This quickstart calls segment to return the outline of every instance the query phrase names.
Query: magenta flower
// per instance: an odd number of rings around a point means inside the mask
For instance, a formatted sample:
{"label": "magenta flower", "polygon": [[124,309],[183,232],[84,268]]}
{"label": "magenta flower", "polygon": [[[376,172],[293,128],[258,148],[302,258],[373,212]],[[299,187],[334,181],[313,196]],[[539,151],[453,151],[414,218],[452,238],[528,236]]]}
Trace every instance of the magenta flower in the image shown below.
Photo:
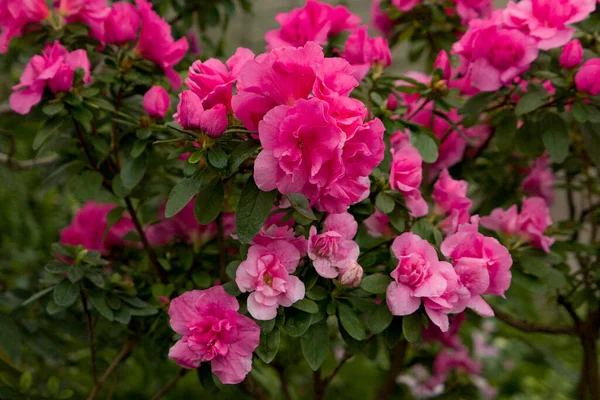
{"label": "magenta flower", "polygon": [[388,15],[381,10],[381,0],[373,0],[371,7],[371,23],[372,27],[376,29],[386,36],[389,36],[395,23]]}
{"label": "magenta flower", "polygon": [[177,112],[173,116],[175,122],[180,124],[185,129],[193,130],[198,129],[202,130],[207,136],[215,138],[220,136],[226,131],[228,122],[227,117],[227,112],[224,104],[216,104],[212,109],[204,110],[202,104],[202,100],[191,90],[185,90],[179,94],[180,101],[177,108]]}
{"label": "magenta flower", "polygon": [[27,65],[20,79],[20,83],[13,87],[14,92],[10,95],[10,104],[12,109],[19,114],[28,114],[33,106],[40,102],[47,85],[53,93],[65,92],[70,90],[73,84],[75,69],[82,68],[85,72],[83,80],[86,83],[90,81],[90,64],[85,50],[76,50],[70,53],[57,41],[52,44],[47,43],[42,54],[33,56]]}
{"label": "magenta flower", "polygon": [[152,86],[152,88],[147,91],[143,98],[143,105],[146,112],[148,113],[150,117],[157,118],[161,119],[165,117],[167,111],[170,105],[170,98],[168,93],[163,87],[159,86]]}
{"label": "magenta flower", "polygon": [[461,19],[462,25],[467,25],[472,20],[480,18],[487,18],[491,14],[492,10],[492,0],[454,0],[456,4],[456,10]]}
{"label": "magenta flower", "polygon": [[523,198],[523,200],[518,222],[519,226],[519,235],[523,238],[531,243],[533,247],[539,248],[548,253],[550,252],[550,246],[554,243],[554,239],[544,235],[545,230],[552,224],[552,219],[548,208],[544,199],[537,197],[532,197],[528,198]]}
{"label": "magenta flower", "polygon": [[45,0],[3,0],[0,4],[0,54],[8,51],[8,47],[10,40],[14,37],[20,36],[25,25],[33,23],[38,23],[49,17],[49,11],[47,6]]}
{"label": "magenta flower", "polygon": [[138,42],[136,46],[136,52],[142,57],[156,64],[163,69],[170,83],[173,90],[177,90],[181,85],[181,78],[177,72],[173,68],[185,55],[188,49],[188,43],[186,38],[184,37],[176,41],[172,37],[170,25],[155,12],[152,8],[152,4],[147,0],[135,0],[140,13],[142,24]]}
{"label": "magenta flower", "polygon": [[445,50],[441,50],[438,55],[434,63],[434,70],[439,68],[442,72],[442,79],[447,80],[447,81],[451,79],[452,70],[449,58],[447,53]]}
{"label": "magenta flower", "polygon": [[136,39],[141,20],[140,14],[133,4],[121,1],[113,3],[110,12],[104,21],[104,43],[111,44],[121,45],[125,43]]}
{"label": "magenta flower", "polygon": [[583,49],[579,40],[578,39],[574,39],[564,46],[559,61],[560,66],[565,68],[570,69],[577,67],[583,60]]}
{"label": "magenta flower", "polygon": [[388,43],[384,38],[380,37],[371,38],[368,34],[366,26],[362,26],[351,33],[346,41],[342,57],[348,61],[355,69],[355,73],[353,75],[357,81],[361,81],[368,73],[372,66],[383,68],[390,66],[392,62],[392,55]]}
{"label": "magenta flower", "polygon": [[265,39],[270,49],[280,47],[293,46],[295,47],[302,46],[311,41],[324,46],[330,37],[337,35],[346,30],[354,29],[360,22],[360,18],[352,13],[344,6],[333,6],[314,0],[308,0],[303,8],[296,8],[287,13],[278,13],[275,18],[282,28],[266,32]]}
{"label": "magenta flower", "polygon": [[81,22],[89,26],[91,30],[90,35],[102,43],[104,43],[105,27],[104,22],[110,12],[110,7],[109,9],[105,0],[59,0],[54,4],[60,16],[64,18],[67,23]]}
{"label": "magenta flower", "polygon": [[472,202],[467,196],[468,183],[465,181],[459,181],[452,179],[447,169],[443,169],[437,181],[434,185],[434,190],[432,195],[435,205],[435,212],[441,215],[449,215],[444,220],[440,222],[440,227],[444,233],[449,234],[456,232],[458,225],[468,222],[470,216],[469,212]]}
{"label": "magenta flower", "polygon": [[575,83],[578,91],[594,96],[600,94],[600,81],[597,76],[600,76],[600,58],[595,58],[585,62],[578,71],[575,76]]}
{"label": "magenta flower", "polygon": [[420,0],[391,0],[391,4],[397,8],[401,11],[406,12],[410,11],[417,5],[422,1]]}
{"label": "magenta flower", "polygon": [[355,264],[359,255],[359,248],[357,243],[353,239],[357,232],[358,225],[353,216],[347,212],[339,214],[331,214],[327,216],[324,222],[324,232],[318,235],[316,226],[311,226],[308,242],[308,254],[318,274],[323,277],[331,279],[336,277],[342,273],[347,269],[355,269]]}
{"label": "magenta flower", "polygon": [[226,293],[222,286],[215,286],[205,290],[197,290],[189,291],[171,301],[169,309],[170,323],[173,330],[183,336],[169,351],[169,358],[173,359],[180,367],[192,369],[199,367],[202,362],[210,362],[212,371],[223,384],[236,384],[243,381],[252,368],[252,353],[258,347],[260,339],[260,327],[250,318],[238,313],[239,305],[236,298]]}
{"label": "magenta flower", "polygon": [[117,206],[113,204],[100,204],[90,201],[77,211],[70,225],[61,230],[60,235],[60,242],[64,244],[76,245],[82,245],[88,250],[94,250],[106,254],[114,247],[124,246],[123,237],[129,232],[135,229],[134,225],[128,215],[124,214],[121,219],[107,230],[108,226],[107,217],[110,211]]}

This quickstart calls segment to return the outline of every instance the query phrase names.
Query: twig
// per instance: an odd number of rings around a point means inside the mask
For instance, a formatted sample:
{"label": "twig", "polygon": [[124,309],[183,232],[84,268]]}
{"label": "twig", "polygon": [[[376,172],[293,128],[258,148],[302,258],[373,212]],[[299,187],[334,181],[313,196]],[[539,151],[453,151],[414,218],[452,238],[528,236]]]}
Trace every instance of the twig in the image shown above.
{"label": "twig", "polygon": [[117,367],[121,361],[131,350],[135,342],[135,339],[132,339],[125,343],[120,353],[118,354],[102,376],[98,381],[92,390],[87,400],[95,399],[102,386],[111,374]]}
{"label": "twig", "polygon": [[509,325],[524,332],[535,333],[560,334],[575,335],[577,332],[575,328],[570,326],[562,326],[546,325],[523,320],[517,319],[510,315],[499,310],[498,308],[491,306],[497,318]]}
{"label": "twig", "polygon": [[91,166],[97,171],[98,169],[97,165],[94,162],[86,142],[82,131],[81,128],[75,119],[73,119],[74,126],[75,126],[78,137],[85,154]]}
{"label": "twig", "polygon": [[96,362],[94,342],[94,325],[92,322],[92,317],[87,303],[87,299],[82,289],[80,289],[80,293],[83,309],[86,316],[88,328],[88,340],[90,349],[92,372],[93,378],[95,385],[98,381],[97,366]]}
{"label": "twig", "polygon": [[16,145],[14,135],[9,131],[3,130],[5,129],[0,129],[0,134],[9,138],[10,144],[9,150],[7,154],[6,155],[6,163],[10,166],[8,167],[12,166],[13,158],[15,151]]}
{"label": "twig", "polygon": [[349,359],[353,357],[353,353],[349,352],[346,352],[342,358],[339,363],[331,373],[325,378],[323,380],[324,385],[327,386],[335,377],[340,370],[345,364]]}
{"label": "twig", "polygon": [[217,233],[216,240],[217,246],[219,249],[219,255],[218,259],[219,263],[220,278],[223,284],[224,283],[229,280],[226,272],[227,264],[227,257],[225,249],[224,233],[223,220],[223,215],[221,212],[216,219]]}
{"label": "twig", "polygon": [[176,375],[173,379],[172,379],[161,389],[152,397],[152,400],[157,400],[164,396],[168,391],[174,387],[177,383],[188,371],[187,369],[181,369]]}
{"label": "twig", "polygon": [[430,100],[426,100],[414,111],[408,116],[402,119],[409,121],[414,117],[422,110],[424,109],[426,105],[430,102]]}

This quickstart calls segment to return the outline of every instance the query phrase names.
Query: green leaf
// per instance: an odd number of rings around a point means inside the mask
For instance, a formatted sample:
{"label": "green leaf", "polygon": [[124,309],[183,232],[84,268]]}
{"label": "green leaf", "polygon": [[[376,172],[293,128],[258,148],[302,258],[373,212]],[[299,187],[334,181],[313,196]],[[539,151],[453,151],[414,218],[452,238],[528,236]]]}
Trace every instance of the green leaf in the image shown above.
{"label": "green leaf", "polygon": [[96,286],[100,288],[103,288],[105,284],[105,280],[103,274],[100,272],[96,270],[91,270],[87,272],[86,271],[85,277],[89,280]]}
{"label": "green leaf", "polygon": [[233,282],[228,282],[222,285],[224,290],[229,294],[236,297],[242,294],[234,280]]}
{"label": "green leaf", "polygon": [[71,114],[74,119],[83,126],[86,131],[91,131],[91,126],[90,124],[93,118],[93,113],[88,109],[84,107],[75,107],[71,109]]}
{"label": "green leaf", "polygon": [[433,136],[420,129],[416,130],[411,129],[409,134],[411,143],[419,152],[423,160],[428,163],[432,163],[436,161],[438,157],[438,146],[436,140]]}
{"label": "green leaf", "polygon": [[274,328],[276,324],[277,318],[272,319],[264,321],[257,321],[260,327],[262,333],[266,334],[271,332]]}
{"label": "green leaf", "polygon": [[516,116],[513,111],[509,110],[503,110],[501,114],[503,116],[499,121],[495,129],[495,136],[497,145],[500,151],[510,151],[514,146],[515,137],[517,132],[517,126],[518,120]]}
{"label": "green leaf", "polygon": [[229,263],[226,268],[226,273],[231,279],[235,280],[236,277],[236,273],[238,268],[242,261],[236,260]]}
{"label": "green leaf", "polygon": [[317,371],[321,366],[329,350],[329,334],[326,319],[323,319],[309,328],[301,338],[301,347],[304,357],[313,371]]}
{"label": "green leaf", "polygon": [[131,318],[131,308],[122,304],[121,308],[118,311],[114,312],[114,321],[126,325],[130,322]]}
{"label": "green leaf", "polygon": [[49,287],[47,288],[42,290],[38,292],[31,296],[22,303],[21,306],[25,306],[41,298],[51,292],[54,288],[55,287]]}
{"label": "green leaf", "polygon": [[19,388],[22,393],[26,393],[31,387],[33,381],[31,373],[32,372],[26,371],[20,376],[19,383]]}
{"label": "green leaf", "polygon": [[472,119],[479,119],[481,115],[491,102],[502,94],[498,91],[492,92],[481,92],[476,95],[469,98],[469,99],[459,111],[459,113],[467,118]]}
{"label": "green leaf", "polygon": [[330,292],[330,291],[322,286],[316,285],[315,285],[306,292],[306,296],[311,299],[316,301],[320,301],[325,299],[329,296]]}
{"label": "green leaf", "polygon": [[51,299],[48,303],[46,307],[46,312],[50,315],[54,315],[64,310],[64,308],[58,305],[57,305],[55,301]]}
{"label": "green leaf", "polygon": [[21,363],[21,359],[22,349],[21,345],[22,339],[19,329],[15,322],[8,316],[0,312],[0,348],[8,357],[11,360],[15,367]]}
{"label": "green leaf", "polygon": [[518,130],[516,139],[518,151],[527,157],[536,158],[541,156],[545,149],[540,128],[541,128],[540,124],[532,121],[526,120]]}
{"label": "green leaf", "polygon": [[151,305],[137,297],[126,296],[122,296],[119,298],[125,302],[130,305],[136,308],[146,308],[151,307]]}
{"label": "green leaf", "polygon": [[275,190],[268,192],[262,191],[256,186],[253,175],[248,179],[242,191],[237,205],[236,216],[236,224],[238,237],[241,243],[249,243],[259,231],[268,217],[272,208],[276,194]]}
{"label": "green leaf", "polygon": [[406,213],[402,208],[399,207],[394,209],[394,211],[388,215],[389,222],[399,233],[404,232],[406,225],[406,220],[408,219],[408,215]]}
{"label": "green leaf", "polygon": [[204,150],[199,150],[194,152],[192,152],[187,161],[190,164],[196,164],[202,159],[204,152]]}
{"label": "green leaf", "polygon": [[43,113],[49,116],[52,116],[57,114],[64,110],[64,103],[60,102],[53,102],[55,103],[51,103],[44,105],[42,109]]}
{"label": "green leaf", "polygon": [[229,158],[227,169],[228,176],[237,170],[242,163],[250,157],[256,152],[260,145],[259,141],[253,140],[248,140],[241,143],[234,149]]}
{"label": "green leaf", "polygon": [[148,143],[148,141],[146,140],[136,140],[133,145],[130,154],[131,157],[136,158],[140,156],[144,151],[145,150]]}
{"label": "green leaf", "polygon": [[46,265],[44,268],[47,272],[55,274],[63,273],[67,272],[70,267],[70,265],[63,262],[55,261],[53,261]]}
{"label": "green leaf", "polygon": [[546,90],[542,86],[538,84],[529,84],[526,92],[521,98],[517,104],[515,108],[515,112],[518,116],[526,114],[535,110],[542,106],[546,101],[548,94]]}
{"label": "green leaf", "polygon": [[59,392],[60,386],[59,381],[56,377],[52,376],[53,377],[50,377],[47,383],[47,385],[49,392],[52,396],[57,396]]}
{"label": "green leaf", "polygon": [[84,202],[97,197],[102,185],[103,177],[99,172],[90,170],[85,170],[72,178],[69,183],[69,190],[73,193],[74,197],[83,202]]}
{"label": "green leaf", "polygon": [[369,293],[375,294],[379,294],[386,293],[388,287],[392,280],[389,276],[380,274],[376,274],[367,276],[362,279],[360,287],[364,290]]}
{"label": "green leaf", "polygon": [[311,324],[312,320],[312,314],[307,313],[293,308],[288,308],[290,309],[286,309],[286,316],[284,325],[282,327],[285,332],[289,335],[293,337],[300,337],[307,331]]}
{"label": "green leaf", "polygon": [[375,334],[378,334],[382,332],[389,326],[393,319],[393,316],[388,308],[387,304],[384,302],[378,306],[376,310],[369,318],[365,319],[365,322],[370,331]]}
{"label": "green leaf", "polygon": [[165,217],[170,218],[180,212],[191,200],[199,189],[203,182],[202,175],[197,175],[190,177],[183,178],[180,182],[175,185],[171,191],[168,198],[165,209]]}
{"label": "green leaf", "polygon": [[136,130],[136,135],[138,139],[142,140],[146,140],[150,138],[153,132],[151,128],[140,128]]}
{"label": "green leaf", "polygon": [[220,177],[212,179],[207,185],[202,185],[196,197],[194,208],[194,214],[197,221],[203,225],[207,225],[216,219],[220,212],[223,204],[225,195],[223,186]]}
{"label": "green leaf", "polygon": [[393,198],[389,195],[384,192],[379,192],[375,199],[375,205],[379,211],[385,214],[389,214],[394,211],[395,206],[395,202]]}
{"label": "green leaf", "polygon": [[338,311],[341,324],[351,337],[357,340],[361,341],[366,338],[366,331],[364,325],[354,311],[347,305],[343,303],[339,302],[338,305]]}
{"label": "green leaf", "polygon": [[73,283],[75,283],[82,279],[84,275],[80,267],[75,265],[72,265],[68,270],[68,279]]}
{"label": "green leaf", "polygon": [[309,202],[307,198],[301,194],[296,193],[294,194],[290,194],[286,195],[292,206],[298,213],[309,220],[313,221],[317,219],[312,209],[309,205]]}
{"label": "green leaf", "polygon": [[125,162],[122,170],[121,171],[120,175],[124,188],[128,189],[132,189],[137,186],[142,179],[146,171],[147,157],[146,159],[145,153],[137,158],[128,158]]}
{"label": "green leaf", "polygon": [[220,146],[216,146],[209,149],[208,152],[207,157],[209,164],[218,169],[222,169],[226,167],[228,159],[226,154]]}
{"label": "green leaf", "polygon": [[298,301],[292,305],[293,307],[303,311],[311,314],[315,314],[319,312],[319,308],[317,304],[312,300],[305,298],[299,301]]}
{"label": "green leaf", "polygon": [[580,126],[582,131],[584,142],[586,146],[586,151],[589,156],[596,166],[600,166],[600,124],[582,123]]}
{"label": "green leaf", "polygon": [[273,328],[270,332],[266,333],[261,332],[260,339],[260,343],[255,351],[261,360],[267,364],[272,362],[276,355],[278,351],[280,343],[280,328]]}
{"label": "green leaf", "polygon": [[421,323],[421,315],[416,312],[415,313],[402,317],[402,328],[404,336],[409,343],[415,343],[419,341],[421,337],[422,332]]}
{"label": "green leaf", "polygon": [[568,129],[564,120],[558,114],[552,113],[546,113],[541,121],[542,127],[542,139],[547,151],[554,162],[558,163],[562,163],[568,155],[570,142],[569,139]]}
{"label": "green leaf", "polygon": [[78,286],[66,279],[55,286],[53,294],[53,298],[55,302],[58,306],[66,308],[70,306],[74,303],[78,296]]}
{"label": "green leaf", "polygon": [[91,303],[98,312],[104,317],[110,321],[114,321],[114,315],[113,311],[107,304],[105,298],[106,292],[100,291],[93,291],[90,295],[89,299]]}

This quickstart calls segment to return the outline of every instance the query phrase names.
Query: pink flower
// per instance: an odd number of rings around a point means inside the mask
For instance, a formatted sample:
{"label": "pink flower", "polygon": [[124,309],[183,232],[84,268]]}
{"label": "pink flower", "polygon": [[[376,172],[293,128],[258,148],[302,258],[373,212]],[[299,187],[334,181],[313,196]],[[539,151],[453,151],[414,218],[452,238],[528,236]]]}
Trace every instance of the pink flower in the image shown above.
{"label": "pink flower", "polygon": [[478,232],[478,216],[473,216],[470,224],[464,224],[459,226],[457,233],[449,236],[442,242],[441,249],[443,255],[453,260],[454,268],[464,286],[469,290],[471,297],[467,306],[483,316],[492,316],[493,312],[489,305],[482,299],[481,294],[491,294],[503,296],[510,285],[512,260],[511,256],[507,249],[499,243],[496,239],[484,236]]}
{"label": "pink flower", "polygon": [[12,109],[19,114],[28,114],[33,106],[41,101],[45,86],[49,87],[53,93],[69,91],[73,85],[74,73],[76,69],[81,68],[85,71],[83,81],[86,83],[90,81],[90,64],[85,50],[77,50],[70,53],[57,41],[52,44],[47,43],[42,55],[34,55],[27,65],[20,79],[20,83],[12,88],[15,92],[10,95],[10,104]]}
{"label": "pink flower", "polygon": [[180,367],[192,369],[199,367],[202,362],[210,362],[212,371],[223,384],[236,384],[242,382],[252,368],[252,353],[258,347],[260,339],[260,327],[250,318],[238,313],[239,305],[236,298],[226,293],[222,286],[215,286],[205,290],[197,290],[189,291],[172,300],[169,309],[170,323],[173,330],[183,336],[169,351],[169,358],[173,359]]}
{"label": "pink flower", "polygon": [[141,19],[138,11],[132,3],[122,2],[114,2],[110,11],[110,12],[104,21],[104,42],[108,44],[114,44],[121,45],[129,41],[134,41],[137,37],[137,32],[139,28]]}
{"label": "pink flower", "polygon": [[456,10],[461,19],[462,24],[466,25],[472,20],[479,18],[487,18],[491,14],[492,8],[492,2],[489,0],[455,0],[456,6]]}
{"label": "pink flower", "polygon": [[434,376],[442,382],[446,380],[446,378],[451,371],[456,369],[475,375],[481,374],[482,368],[481,363],[472,359],[466,348],[460,348],[462,349],[454,350],[444,349],[439,353],[434,362]]}
{"label": "pink flower", "polygon": [[60,242],[64,244],[77,245],[82,245],[88,250],[94,250],[106,254],[114,247],[123,246],[125,243],[122,238],[129,232],[135,229],[134,225],[128,215],[124,214],[121,219],[107,230],[108,226],[107,217],[110,211],[117,207],[113,204],[99,204],[91,201],[84,204],[82,208],[77,211],[70,225],[61,230],[60,235]]}
{"label": "pink flower", "polygon": [[519,28],[538,41],[538,47],[542,50],[547,50],[567,44],[575,30],[566,26],[585,20],[589,14],[593,12],[596,6],[596,0],[525,0],[518,3],[509,2],[504,12],[504,19],[508,26]]}
{"label": "pink flower", "polygon": [[[392,189],[400,192],[405,198],[407,207],[413,217],[421,217],[428,213],[429,208],[422,196],[419,188],[422,180],[422,159],[419,153],[410,143],[406,134],[405,138],[399,146],[391,150],[393,158],[391,163],[390,180],[390,185]],[[404,135],[398,132],[396,135]]]}
{"label": "pink flower", "polygon": [[455,209],[462,210],[468,210],[473,202],[467,197],[468,182],[461,180],[453,180],[447,169],[443,169],[437,181],[434,185],[434,189],[432,197],[435,204],[436,212],[442,214],[446,214]]}
{"label": "pink flower", "polygon": [[600,80],[596,78],[600,75],[600,58],[595,58],[585,62],[578,71],[575,76],[575,83],[578,91],[594,96],[600,94]]}
{"label": "pink flower", "polygon": [[359,255],[359,248],[357,243],[353,239],[357,232],[358,225],[353,216],[347,212],[339,214],[329,214],[324,221],[324,232],[317,235],[317,229],[314,225],[310,227],[308,254],[318,274],[325,278],[331,279],[336,277],[346,269],[353,269]]}
{"label": "pink flower", "polygon": [[165,117],[167,111],[170,105],[170,98],[168,93],[163,87],[159,86],[154,86],[147,91],[143,98],[143,104],[144,108],[150,117],[157,118],[161,119]]}
{"label": "pink flower", "polygon": [[506,211],[501,208],[494,209],[489,216],[481,218],[481,225],[488,229],[500,232],[508,236],[513,235],[518,232],[518,211],[516,205],[511,205]]}
{"label": "pink flower", "polygon": [[547,206],[543,198],[537,197],[530,198],[523,198],[523,201],[518,221],[519,227],[519,235],[530,242],[532,246],[543,250],[548,254],[550,251],[550,246],[554,243],[554,239],[543,235],[547,228],[553,223]]}
{"label": "pink flower", "polygon": [[425,342],[437,341],[441,343],[443,346],[455,349],[463,348],[463,343],[458,333],[466,318],[466,313],[462,312],[451,318],[450,321],[449,330],[445,332],[442,332],[437,325],[430,324],[427,328],[422,328],[422,337]]}
{"label": "pink flower", "polygon": [[189,130],[200,129],[208,136],[213,138],[220,137],[226,131],[228,122],[226,107],[222,104],[218,104],[208,110],[204,110],[201,99],[191,90],[185,90],[179,95],[180,101],[177,108],[177,113],[173,115],[175,122],[181,124],[182,127]]}
{"label": "pink flower", "polygon": [[249,248],[247,258],[237,269],[236,278],[236,283],[242,292],[250,292],[247,304],[249,313],[257,320],[269,320],[275,318],[279,306],[288,307],[305,297],[305,286],[299,278],[291,274],[295,271],[300,261],[301,254],[293,244],[285,240],[273,240],[263,245],[254,244]]}
{"label": "pink flower", "polygon": [[[458,312],[463,310],[455,311],[459,281],[451,265],[444,261],[439,261],[436,251],[430,244],[413,233],[407,232],[396,238],[391,247],[394,254],[399,261],[398,265],[391,274],[394,281],[388,286],[386,298],[388,306],[394,315],[409,315],[417,311],[423,300],[426,312],[434,324],[440,327],[443,332],[447,331],[449,327],[447,312]],[[450,293],[449,288],[455,293]]]}
{"label": "pink flower", "polygon": [[337,35],[343,31],[353,29],[360,23],[360,18],[349,11],[346,7],[340,6],[333,6],[313,0],[308,0],[303,8],[296,8],[287,13],[278,13],[275,18],[282,28],[267,32],[265,39],[270,49],[280,47],[293,46],[295,47],[302,46],[311,41],[322,45],[326,44],[328,38]]}
{"label": "pink flower", "polygon": [[407,12],[412,10],[416,5],[420,3],[420,0],[391,0],[391,4],[400,10],[404,12]]}
{"label": "pink flower", "polygon": [[570,69],[577,67],[583,60],[583,49],[579,40],[575,38],[563,47],[559,62],[560,66],[565,68]]}
{"label": "pink flower", "polygon": [[381,0],[373,0],[371,7],[371,24],[374,28],[378,30],[386,36],[389,36],[395,24],[394,21],[389,18],[388,14],[384,13],[381,9]]}
{"label": "pink flower", "polygon": [[531,63],[537,58],[538,48],[536,40],[530,36],[515,29],[510,29],[503,27],[497,14],[486,20],[474,20],[470,22],[469,28],[463,37],[453,45],[453,52],[461,56],[460,72],[469,79],[474,87],[484,91],[491,91],[498,90],[503,86],[511,83],[515,77],[528,70]]}
{"label": "pink flower", "polygon": [[399,104],[398,99],[395,94],[390,94],[388,97],[386,104],[386,108],[391,111],[395,111],[398,108]]}
{"label": "pink flower", "polygon": [[257,235],[252,239],[251,244],[264,246],[266,247],[276,241],[282,241],[291,244],[298,250],[300,257],[306,256],[308,249],[308,241],[302,236],[296,236],[293,226],[272,224],[267,226],[266,222]]}
{"label": "pink flower", "polygon": [[32,23],[38,23],[49,17],[49,12],[45,0],[3,0],[0,4],[0,54],[8,51],[8,47],[10,40],[14,37],[20,36],[25,25]]}
{"label": "pink flower", "polygon": [[389,217],[376,209],[373,214],[363,221],[369,235],[373,237],[393,237],[393,232],[389,226]]}
{"label": "pink flower", "polygon": [[110,11],[105,0],[58,0],[54,7],[57,8],[59,15],[63,17],[67,23],[81,22],[89,26],[91,30],[90,35],[99,41],[104,43],[104,37],[105,31],[104,22]]}
{"label": "pink flower", "polygon": [[437,57],[434,63],[434,70],[439,68],[442,72],[442,79],[446,80],[450,80],[451,76],[451,66],[450,61],[448,55],[446,51],[443,50],[439,52]]}
{"label": "pink flower", "polygon": [[543,197],[549,207],[554,203],[554,192],[553,188],[555,181],[555,177],[552,169],[550,166],[550,159],[548,156],[544,156],[537,159],[533,168],[529,172],[522,182],[521,184],[521,188],[527,195]]}
{"label": "pink flower", "polygon": [[354,30],[350,35],[349,35],[344,48],[343,58],[347,60],[356,70],[353,75],[357,81],[361,81],[368,73],[372,66],[376,66],[383,68],[390,66],[392,62],[391,52],[387,42],[383,37],[370,38],[368,34],[366,25]]}
{"label": "pink flower", "polygon": [[185,55],[188,49],[188,43],[186,38],[184,37],[176,41],[172,37],[170,25],[155,12],[152,9],[152,4],[147,0],[135,0],[140,13],[142,24],[138,42],[135,49],[140,56],[156,64],[163,69],[170,83],[173,90],[177,90],[181,85],[181,78],[177,72],[173,68]]}

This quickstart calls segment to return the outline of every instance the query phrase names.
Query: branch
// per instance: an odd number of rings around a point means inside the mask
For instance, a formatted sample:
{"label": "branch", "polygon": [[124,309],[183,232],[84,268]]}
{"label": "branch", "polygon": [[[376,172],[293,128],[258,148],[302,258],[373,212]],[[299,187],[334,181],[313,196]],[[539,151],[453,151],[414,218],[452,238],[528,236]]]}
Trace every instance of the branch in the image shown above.
{"label": "branch", "polygon": [[495,314],[495,317],[515,328],[524,332],[533,333],[559,334],[576,335],[577,333],[576,328],[569,326],[560,326],[546,325],[523,320],[517,319],[493,306],[491,306]]}
{"label": "branch", "polygon": [[94,342],[94,328],[90,311],[88,307],[87,299],[83,290],[84,289],[80,289],[80,293],[83,309],[86,316],[88,328],[88,338],[90,350],[92,370],[93,379],[95,384],[98,382],[97,366],[96,362]]}
{"label": "branch", "polygon": [[397,377],[404,368],[405,355],[408,348],[408,343],[405,339],[401,339],[395,346],[393,350],[390,368],[378,392],[377,397],[378,400],[386,400],[391,398],[392,392],[396,384]]}
{"label": "branch", "polygon": [[98,381],[92,390],[87,400],[95,399],[102,386],[111,374],[116,368],[124,357],[131,351],[135,342],[135,339],[132,339],[125,343],[121,351],[115,358],[109,366],[103,375]]}
{"label": "branch", "polygon": [[164,396],[169,390],[173,388],[176,384],[188,371],[187,369],[181,369],[173,379],[172,379],[161,389],[152,397],[152,400],[157,400]]}
{"label": "branch", "polygon": [[223,283],[227,282],[229,280],[226,272],[227,264],[227,256],[225,250],[224,233],[223,218],[223,214],[220,212],[216,219],[217,233],[216,239],[217,245],[219,249],[219,255],[218,259],[219,263],[220,279]]}
{"label": "branch", "polygon": [[353,353],[350,352],[346,352],[343,357],[335,368],[328,376],[323,379],[323,384],[326,386],[332,381],[343,366],[349,359],[353,357]]}

